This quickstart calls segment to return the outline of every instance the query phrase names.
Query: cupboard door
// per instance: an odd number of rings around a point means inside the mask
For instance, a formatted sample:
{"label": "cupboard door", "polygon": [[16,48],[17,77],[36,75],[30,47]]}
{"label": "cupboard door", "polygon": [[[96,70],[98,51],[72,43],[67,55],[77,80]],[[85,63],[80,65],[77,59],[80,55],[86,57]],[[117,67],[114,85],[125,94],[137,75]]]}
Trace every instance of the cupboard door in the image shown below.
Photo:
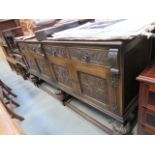
{"label": "cupboard door", "polygon": [[35,58],[37,64],[39,69],[40,75],[42,78],[46,80],[47,78],[47,80],[51,80],[54,81],[55,79],[55,78],[54,74],[49,65],[49,63],[48,63],[46,58],[45,57],[36,55]]}
{"label": "cupboard door", "polygon": [[53,64],[53,69],[55,73],[56,78],[58,82],[59,83],[64,85],[68,87],[71,87],[71,82],[69,72],[66,66],[58,64]]}
{"label": "cupboard door", "polygon": [[117,114],[119,114],[120,110],[120,107],[117,101],[117,94],[116,89],[118,92],[117,88],[113,87],[113,83],[111,79],[111,74],[110,69],[102,67],[92,65],[76,63],[74,62],[72,74],[74,76],[73,85],[74,85],[73,88],[76,88],[76,92],[80,94],[83,97],[88,100],[88,101],[92,106],[97,107],[97,108],[102,110],[106,109],[111,111]]}
{"label": "cupboard door", "polygon": [[81,90],[81,92],[82,94],[90,97],[97,100],[98,101],[102,103],[107,103],[107,94],[108,96],[107,87],[107,83],[106,79],[99,77],[98,76],[87,73],[86,73],[79,71],[76,73],[78,74]]}
{"label": "cupboard door", "polygon": [[39,74],[39,72],[40,72],[38,67],[37,64],[36,60],[34,58],[31,54],[26,54],[24,55],[29,67],[29,71],[33,74],[34,73],[35,74]]}
{"label": "cupboard door", "polygon": [[54,74],[56,80],[56,84],[65,91],[66,90],[71,90],[72,88],[72,80],[71,78],[69,69],[68,65],[68,61],[69,60],[60,58],[52,57],[49,56],[48,58],[51,70],[53,70],[53,74]]}

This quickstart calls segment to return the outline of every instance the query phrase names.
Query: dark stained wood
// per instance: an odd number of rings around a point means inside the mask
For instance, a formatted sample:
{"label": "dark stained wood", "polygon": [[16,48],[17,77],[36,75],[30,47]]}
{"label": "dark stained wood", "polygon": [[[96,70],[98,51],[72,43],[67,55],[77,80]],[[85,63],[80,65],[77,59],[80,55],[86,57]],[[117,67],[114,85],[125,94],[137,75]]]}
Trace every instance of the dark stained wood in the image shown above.
{"label": "dark stained wood", "polygon": [[140,83],[139,96],[139,103],[138,120],[138,134],[155,134],[155,61],[153,61],[137,78],[137,79]]}
{"label": "dark stained wood", "polygon": [[[123,41],[119,40],[113,41],[56,41],[50,40],[38,41],[34,39],[30,39],[23,41],[21,40],[17,41],[20,50],[26,58],[29,68],[29,72],[40,79],[69,94],[77,98],[87,104],[103,112],[118,121],[120,125],[120,127],[125,126],[129,127],[127,122],[130,113],[135,110],[136,106],[136,99],[138,91],[138,83],[135,79],[140,73],[147,65],[150,61],[151,52],[149,46],[150,48],[150,41],[145,37],[137,37],[137,38],[130,40]],[[128,129],[124,129],[123,132],[128,131]],[[139,58],[135,62],[134,58]],[[39,43],[39,49],[37,48]]]}

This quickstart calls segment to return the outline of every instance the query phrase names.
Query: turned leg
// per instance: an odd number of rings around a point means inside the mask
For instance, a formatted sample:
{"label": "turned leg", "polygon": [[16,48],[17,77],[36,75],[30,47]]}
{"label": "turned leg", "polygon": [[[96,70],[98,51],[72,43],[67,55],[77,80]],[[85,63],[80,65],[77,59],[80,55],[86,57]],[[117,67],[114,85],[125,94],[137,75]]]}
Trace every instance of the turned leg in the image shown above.
{"label": "turned leg", "polygon": [[54,92],[54,93],[60,101],[63,101],[65,98],[65,93],[62,91],[58,89]]}
{"label": "turned leg", "polygon": [[125,124],[115,121],[113,124],[113,134],[116,135],[124,135],[129,133],[131,129],[130,124],[128,121],[126,124]]}
{"label": "turned leg", "polygon": [[30,78],[32,82],[33,82],[35,86],[39,87],[39,86],[42,82],[43,81],[38,78],[38,77],[31,75]]}
{"label": "turned leg", "polygon": [[65,106],[71,101],[73,97],[70,95],[66,94],[66,96],[63,101],[63,105]]}

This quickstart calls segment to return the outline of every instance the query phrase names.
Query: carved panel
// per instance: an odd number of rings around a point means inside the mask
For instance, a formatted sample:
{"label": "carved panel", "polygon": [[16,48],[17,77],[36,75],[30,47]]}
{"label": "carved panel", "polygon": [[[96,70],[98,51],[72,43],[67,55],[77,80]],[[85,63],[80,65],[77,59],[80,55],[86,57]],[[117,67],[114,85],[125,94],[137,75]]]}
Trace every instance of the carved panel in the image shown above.
{"label": "carved panel", "polygon": [[38,67],[34,59],[30,58],[30,56],[28,57],[27,55],[26,59],[30,67],[30,69],[32,69],[36,71],[36,72],[40,72],[39,71]]}
{"label": "carved panel", "polygon": [[105,49],[94,49],[90,48],[92,49],[86,48],[68,48],[69,53],[71,58],[75,60],[79,60],[83,62],[94,64],[101,65],[109,65],[107,57],[108,57],[108,51]]}
{"label": "carved panel", "polygon": [[44,59],[42,61],[41,59],[37,61],[39,68],[41,72],[42,73],[49,77],[50,79],[51,75],[50,70],[47,63],[46,63]]}
{"label": "carved panel", "polygon": [[81,85],[81,89],[82,93],[86,95],[96,99],[97,100],[106,104],[107,104],[107,99],[106,99],[108,94],[107,93],[107,87],[106,80],[99,77],[96,77],[96,76],[85,73],[79,72],[79,77]]}
{"label": "carved panel", "polygon": [[56,77],[59,82],[64,84],[68,86],[71,86],[71,82],[68,70],[65,68],[59,65],[55,65],[54,63],[53,67]]}
{"label": "carved panel", "polygon": [[65,49],[62,47],[53,46],[49,45],[43,45],[43,49],[44,49],[47,55],[49,55],[57,57],[67,57],[67,55]]}

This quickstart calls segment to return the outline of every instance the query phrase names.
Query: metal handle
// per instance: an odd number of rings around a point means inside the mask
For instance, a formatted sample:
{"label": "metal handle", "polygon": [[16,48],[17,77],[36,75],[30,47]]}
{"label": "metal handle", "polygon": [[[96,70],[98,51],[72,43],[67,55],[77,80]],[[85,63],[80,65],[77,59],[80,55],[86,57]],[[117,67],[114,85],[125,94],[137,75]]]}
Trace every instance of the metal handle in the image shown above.
{"label": "metal handle", "polygon": [[39,54],[43,57],[45,57],[45,55],[43,54]]}
{"label": "metal handle", "polygon": [[33,46],[32,51],[34,51],[35,53],[36,50]]}
{"label": "metal handle", "polygon": [[89,62],[90,58],[88,54],[84,54],[86,55],[82,55],[82,61]]}
{"label": "metal handle", "polygon": [[56,51],[53,51],[52,54],[54,56],[56,56]]}

